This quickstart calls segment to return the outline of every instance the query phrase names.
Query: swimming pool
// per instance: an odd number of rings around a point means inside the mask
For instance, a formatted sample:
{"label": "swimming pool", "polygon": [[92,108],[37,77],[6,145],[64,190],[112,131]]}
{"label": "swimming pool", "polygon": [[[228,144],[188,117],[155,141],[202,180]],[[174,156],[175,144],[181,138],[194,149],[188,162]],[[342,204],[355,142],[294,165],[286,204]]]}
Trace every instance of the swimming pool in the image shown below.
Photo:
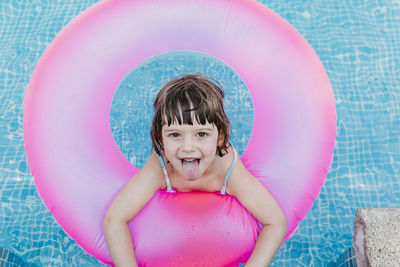
{"label": "swimming pool", "polygon": [[[348,252],[351,246],[355,210],[360,207],[400,207],[400,3],[396,1],[343,1],[293,0],[288,3],[276,0],[261,2],[289,21],[307,40],[319,56],[331,80],[336,100],[337,120],[337,136],[333,162],[325,184],[312,209],[301,223],[295,236],[282,247],[273,262],[272,266],[323,266],[340,262]],[[103,266],[78,247],[63,231],[43,204],[33,184],[33,180],[26,162],[22,132],[23,98],[31,74],[40,56],[55,36],[72,18],[97,1],[12,1],[0,1],[0,60],[0,235],[0,247],[7,249],[31,263],[48,266]],[[251,110],[245,95],[240,94],[231,98]],[[132,162],[139,162],[144,157],[131,153],[129,147],[125,153]],[[125,135],[115,130],[114,135],[123,144],[129,143]],[[218,66],[218,75],[233,78]],[[247,131],[250,126],[247,122],[237,128]],[[243,144],[246,137],[245,133],[236,142]],[[207,67],[206,61],[201,61],[208,71],[215,71]],[[144,146],[141,150],[149,149]]]}

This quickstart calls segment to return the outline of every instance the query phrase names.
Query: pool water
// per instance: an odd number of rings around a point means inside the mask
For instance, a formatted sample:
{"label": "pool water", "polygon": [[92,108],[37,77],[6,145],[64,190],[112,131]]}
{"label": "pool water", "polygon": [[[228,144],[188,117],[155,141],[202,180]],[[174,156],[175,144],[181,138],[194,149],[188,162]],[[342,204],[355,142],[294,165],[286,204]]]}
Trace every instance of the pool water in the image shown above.
{"label": "pool water", "polygon": [[[288,1],[266,0],[260,2],[275,11],[297,29],[312,46],[320,58],[331,81],[336,101],[337,121],[337,135],[333,161],[325,183],[318,198],[304,220],[300,222],[299,230],[278,252],[270,266],[351,266],[351,251],[354,215],[358,207],[400,207],[400,5],[400,1],[356,0],[351,1],[297,0]],[[92,0],[82,1],[78,0],[58,1],[37,0],[29,1],[0,1],[0,223],[0,266],[15,266],[10,255],[18,257],[18,265],[57,266],[104,266],[86,253],[69,238],[45,207],[34,186],[23,145],[23,100],[30,77],[41,55],[58,32],[78,14],[97,1]],[[221,80],[225,88],[231,88],[231,81],[238,89],[227,93],[227,107],[236,106],[227,112],[235,127],[234,142],[243,152],[251,128],[252,106],[246,88],[230,69],[216,60],[200,54],[176,53],[150,59],[133,70],[120,85],[114,99],[110,121],[115,139],[122,151],[131,162],[140,166],[149,152],[147,121],[151,114],[135,118],[139,127],[132,128],[132,122],[125,122],[136,113],[137,104],[131,102],[131,108],[120,109],[131,101],[121,96],[134,89],[135,82],[152,86],[174,74],[184,71],[199,70]],[[131,130],[144,141],[134,142],[129,138]],[[151,103],[151,94],[145,94],[140,102]],[[161,77],[159,81],[146,79],[142,77]],[[164,69],[165,62],[172,62],[176,63]],[[163,71],[160,75],[151,71]]]}

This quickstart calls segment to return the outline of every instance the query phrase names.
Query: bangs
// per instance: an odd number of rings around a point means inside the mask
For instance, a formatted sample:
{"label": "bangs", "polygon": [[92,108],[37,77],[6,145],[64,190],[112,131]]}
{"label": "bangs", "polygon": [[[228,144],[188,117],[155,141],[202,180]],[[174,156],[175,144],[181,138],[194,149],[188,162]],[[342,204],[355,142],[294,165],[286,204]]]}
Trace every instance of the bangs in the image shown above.
{"label": "bangs", "polygon": [[163,116],[163,124],[169,126],[172,124],[177,124],[181,125],[184,124],[193,125],[193,119],[195,119],[197,123],[203,125],[207,123],[215,124],[216,120],[215,116],[211,115],[213,114],[211,107],[207,103],[207,101],[205,101],[206,95],[202,94],[201,90],[196,89],[192,88],[187,88],[191,90],[184,90],[173,95],[169,98],[164,107],[162,111]]}

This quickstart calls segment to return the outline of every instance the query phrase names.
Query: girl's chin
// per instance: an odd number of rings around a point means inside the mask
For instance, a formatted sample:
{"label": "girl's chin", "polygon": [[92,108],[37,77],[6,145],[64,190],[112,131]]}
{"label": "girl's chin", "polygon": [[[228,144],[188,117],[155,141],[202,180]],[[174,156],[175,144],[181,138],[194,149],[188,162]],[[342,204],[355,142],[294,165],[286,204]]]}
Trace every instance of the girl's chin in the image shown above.
{"label": "girl's chin", "polygon": [[195,181],[199,178],[197,177],[186,177],[182,175],[183,179],[186,181],[192,182],[190,181]]}

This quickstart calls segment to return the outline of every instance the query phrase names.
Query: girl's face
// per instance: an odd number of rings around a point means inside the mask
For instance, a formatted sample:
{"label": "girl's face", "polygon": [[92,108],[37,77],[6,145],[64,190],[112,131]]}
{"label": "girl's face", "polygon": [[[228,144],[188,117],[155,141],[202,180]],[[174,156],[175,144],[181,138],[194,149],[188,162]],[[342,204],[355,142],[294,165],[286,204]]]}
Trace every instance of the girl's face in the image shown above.
{"label": "girl's face", "polygon": [[214,124],[207,123],[204,125],[199,124],[194,118],[193,125],[183,124],[184,125],[172,124],[169,126],[164,125],[162,129],[162,137],[165,156],[171,164],[176,172],[182,176],[186,181],[193,181],[202,176],[215,160],[219,136],[217,128]]}

